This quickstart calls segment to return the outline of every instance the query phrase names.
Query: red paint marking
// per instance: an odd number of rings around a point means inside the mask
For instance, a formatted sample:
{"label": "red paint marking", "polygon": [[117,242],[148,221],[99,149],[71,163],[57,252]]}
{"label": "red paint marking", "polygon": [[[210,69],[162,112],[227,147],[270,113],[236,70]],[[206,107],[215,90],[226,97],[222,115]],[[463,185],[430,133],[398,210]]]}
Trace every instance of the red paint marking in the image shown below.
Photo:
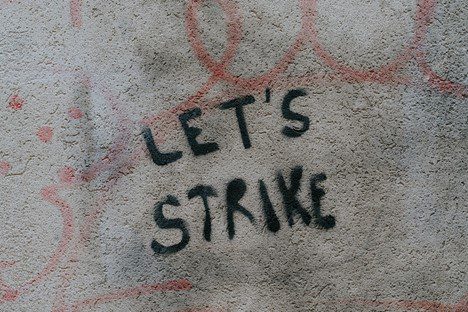
{"label": "red paint marking", "polygon": [[14,266],[17,262],[15,261],[0,261],[0,269],[3,269]]}
{"label": "red paint marking", "polygon": [[60,170],[59,175],[60,181],[65,184],[69,184],[73,182],[75,178],[75,171],[73,168],[69,167],[65,167]]}
{"label": "red paint marking", "polygon": [[79,119],[83,117],[84,115],[84,113],[78,108],[74,107],[69,109],[69,116],[73,119]]}
{"label": "red paint marking", "polygon": [[287,69],[297,55],[306,40],[304,24],[296,38],[295,42],[280,59],[275,66],[264,74],[257,77],[247,78],[241,78],[229,72],[227,68],[235,56],[241,39],[241,24],[242,20],[237,7],[234,2],[223,0],[216,1],[224,12],[227,18],[228,30],[228,40],[225,52],[219,62],[214,59],[206,50],[202,41],[196,15],[196,11],[203,1],[195,0],[189,0],[186,13],[186,24],[187,36],[192,47],[199,61],[212,73],[212,77],[219,81],[220,79],[248,90],[258,90],[266,87],[282,73]]}
{"label": "red paint marking", "polygon": [[13,289],[7,285],[3,284],[3,288],[7,289],[0,303],[8,301],[14,301],[18,299],[21,294],[29,290],[30,287],[37,284],[46,278],[51,272],[55,270],[60,260],[64,255],[72,238],[74,225],[73,224],[73,216],[72,209],[62,200],[57,195],[57,187],[52,186],[42,189],[42,195],[44,199],[59,207],[62,218],[62,234],[58,245],[45,266],[45,267],[30,279],[17,289]]}
{"label": "red paint marking", "polygon": [[43,126],[41,127],[40,127],[37,133],[38,138],[43,142],[46,143],[50,142],[50,141],[52,138],[53,134],[53,130],[51,127],[47,126]]}
{"label": "red paint marking", "polygon": [[46,266],[34,277],[23,286],[23,289],[26,289],[42,280],[56,268],[60,260],[64,255],[68,247],[73,235],[74,222],[73,221],[73,213],[70,206],[57,195],[57,187],[52,186],[44,188],[41,192],[44,199],[45,200],[58,207],[60,211],[62,219],[62,234],[59,243]]}
{"label": "red paint marking", "polygon": [[25,104],[25,100],[24,99],[20,97],[18,93],[13,93],[15,94],[12,94],[9,100],[9,107],[14,110],[21,110],[24,104]]}
{"label": "red paint marking", "polygon": [[460,97],[464,97],[468,96],[468,86],[445,79],[438,75],[430,66],[427,62],[427,53],[423,50],[427,35],[428,28],[434,19],[435,15],[435,9],[437,4],[437,0],[419,0],[418,4],[418,8],[415,20],[416,21],[414,45],[416,49],[415,53],[415,57],[421,71],[431,87],[438,89],[441,93],[452,93],[457,95]]}
{"label": "red paint marking", "polygon": [[[196,93],[195,95],[191,96],[185,101],[174,107],[166,111],[163,111],[151,117],[142,119],[140,123],[144,125],[149,126],[158,121],[168,121],[177,119],[177,115],[186,111],[194,108],[199,104],[202,99],[216,83],[217,79],[211,77]],[[163,132],[156,132],[155,135],[159,144],[164,142],[163,136]]]}
{"label": "red paint marking", "polygon": [[228,41],[226,50],[220,61],[215,60],[204,47],[199,30],[196,13],[203,0],[189,0],[186,13],[186,25],[187,37],[198,60],[210,71],[215,82],[221,80],[250,91],[258,91],[274,83],[293,61],[308,38],[316,54],[327,66],[331,68],[346,81],[353,82],[400,83],[407,84],[409,80],[397,74],[411,59],[415,57],[423,73],[430,85],[442,92],[448,92],[463,96],[468,94],[468,86],[448,81],[437,75],[427,64],[425,52],[420,51],[426,36],[428,25],[434,15],[436,0],[419,0],[418,11],[415,17],[415,33],[413,43],[409,42],[395,59],[381,67],[369,70],[360,70],[352,68],[334,58],[319,41],[315,23],[317,14],[317,0],[301,0],[300,5],[302,13],[301,29],[296,38],[295,42],[275,66],[265,74],[258,77],[244,78],[234,75],[228,71],[229,64],[235,56],[241,37],[241,25],[242,19],[235,4],[221,0],[216,1],[226,15],[228,27]]}
{"label": "red paint marking", "polygon": [[337,300],[336,303],[344,305],[347,304],[351,304],[371,307],[380,308],[391,309],[392,311],[396,310],[411,311],[441,312],[453,312],[468,312],[468,294],[456,304],[441,303],[443,302],[424,300],[419,301],[415,300],[375,300],[357,299],[341,300]]}
{"label": "red paint marking", "polygon": [[70,3],[70,14],[73,28],[74,27],[80,28],[82,25],[82,0],[71,0]]}
{"label": "red paint marking", "polygon": [[11,169],[11,165],[8,162],[4,161],[0,161],[0,175],[4,176],[8,174]]}
{"label": "red paint marking", "polygon": [[318,38],[318,32],[316,27],[317,7],[317,0],[302,0],[303,14],[307,21],[308,34],[314,51],[321,60],[328,66],[345,77],[353,81],[362,82],[378,82],[391,81],[395,79],[395,72],[403,67],[411,58],[411,52],[412,48],[410,44],[392,61],[387,64],[375,69],[369,70],[360,70],[354,69],[340,62],[329,53],[320,42]]}
{"label": "red paint marking", "polygon": [[[16,300],[22,295],[30,291],[32,286],[36,285],[45,280],[52,272],[56,270],[59,263],[64,257],[71,245],[74,231],[73,214],[71,207],[62,199],[58,196],[58,190],[67,187],[83,182],[80,176],[76,174],[74,168],[66,167],[59,171],[58,176],[60,180],[59,184],[44,187],[41,192],[43,199],[49,202],[58,208],[62,217],[62,231],[60,241],[42,270],[37,273],[30,279],[15,289],[6,284],[0,279],[0,304],[10,301]],[[114,146],[118,146],[105,157],[107,160],[98,161],[95,167],[96,171],[95,176],[104,170],[112,168],[109,162],[121,160],[126,144],[130,139],[127,127],[128,121],[122,117],[119,121],[119,135]],[[70,75],[74,77],[82,78],[83,83],[92,88],[96,87],[91,81],[88,76],[74,69],[64,69],[60,67],[55,67],[53,74]],[[104,90],[100,90],[106,96],[107,102],[117,117],[121,115],[116,101],[108,91]],[[53,135],[53,129],[47,126],[40,128],[37,132],[38,137],[43,141],[49,141]],[[70,261],[64,271],[68,272],[71,264]],[[2,163],[0,161],[0,171]],[[73,279],[70,276],[69,280]]]}
{"label": "red paint marking", "polygon": [[16,290],[8,290],[10,291],[6,291],[2,298],[3,300],[8,302],[9,301],[16,301],[19,296],[19,292]]}
{"label": "red paint marking", "polygon": [[227,312],[227,310],[225,309],[201,308],[190,308],[188,309],[180,310],[177,312]]}
{"label": "red paint marking", "polygon": [[456,305],[455,303],[454,310],[456,312],[468,312],[468,292]]}
{"label": "red paint marking", "polygon": [[145,285],[132,288],[124,290],[118,291],[112,293],[91,298],[79,301],[72,304],[72,311],[76,312],[80,310],[85,307],[89,307],[98,305],[104,303],[130,298],[136,298],[140,296],[150,295],[157,292],[174,291],[184,291],[192,289],[192,284],[187,280],[183,279],[181,280],[175,280],[157,284],[151,285]]}

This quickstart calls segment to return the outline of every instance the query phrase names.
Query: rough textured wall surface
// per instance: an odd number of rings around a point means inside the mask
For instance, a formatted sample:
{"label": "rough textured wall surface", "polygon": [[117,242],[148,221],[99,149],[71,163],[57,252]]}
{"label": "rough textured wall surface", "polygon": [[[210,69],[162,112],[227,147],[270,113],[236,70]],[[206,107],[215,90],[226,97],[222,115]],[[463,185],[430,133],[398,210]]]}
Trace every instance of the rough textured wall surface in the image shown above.
{"label": "rough textured wall surface", "polygon": [[0,0],[0,186],[1,207],[0,236],[0,311],[205,311],[468,311],[468,101],[467,49],[468,7],[466,0],[213,0],[137,0],[133,1],[65,0]]}

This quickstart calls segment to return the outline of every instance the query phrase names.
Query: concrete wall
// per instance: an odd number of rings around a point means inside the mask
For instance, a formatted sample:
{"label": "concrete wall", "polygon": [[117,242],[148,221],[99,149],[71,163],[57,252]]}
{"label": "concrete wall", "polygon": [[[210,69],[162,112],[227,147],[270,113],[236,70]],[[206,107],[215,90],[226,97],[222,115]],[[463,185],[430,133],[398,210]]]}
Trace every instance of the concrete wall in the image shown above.
{"label": "concrete wall", "polygon": [[0,311],[468,311],[468,202],[467,3],[463,0],[295,0],[81,1],[0,0],[0,192],[2,217],[0,223]]}

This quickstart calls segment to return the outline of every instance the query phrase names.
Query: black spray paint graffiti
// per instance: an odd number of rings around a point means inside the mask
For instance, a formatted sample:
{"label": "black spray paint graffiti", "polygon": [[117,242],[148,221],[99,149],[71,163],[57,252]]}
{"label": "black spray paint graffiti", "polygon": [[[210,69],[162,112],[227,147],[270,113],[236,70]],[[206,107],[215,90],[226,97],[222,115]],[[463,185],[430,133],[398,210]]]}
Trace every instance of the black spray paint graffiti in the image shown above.
{"label": "black spray paint graffiti", "polygon": [[[281,171],[277,175],[277,187],[282,196],[284,212],[289,226],[293,226],[298,218],[308,227],[314,219],[314,225],[321,229],[329,229],[335,227],[335,219],[332,215],[322,216],[321,209],[321,199],[325,194],[324,190],[317,187],[317,183],[327,180],[325,174],[317,174],[310,177],[310,210],[304,208],[297,197],[300,190],[303,168],[299,166],[292,169],[289,186]],[[152,248],[156,254],[170,254],[184,249],[190,241],[190,235],[184,220],[180,218],[169,219],[164,216],[163,211],[164,205],[175,206],[180,206],[178,198],[169,194],[165,199],[157,203],[154,208],[154,218],[157,226],[161,229],[179,229],[182,233],[182,237],[179,243],[169,246],[164,246],[155,240],[152,243]],[[226,184],[226,218],[228,237],[232,240],[236,233],[235,228],[234,215],[242,215],[253,224],[257,224],[254,215],[240,202],[249,188],[243,179],[234,179]],[[219,150],[218,144],[214,142],[201,142],[196,139],[203,131],[199,128],[189,125],[190,121],[201,116],[202,112],[200,108],[195,108],[180,115],[179,120],[191,150],[196,157],[209,154]],[[310,129],[310,118],[291,110],[291,104],[294,99],[308,95],[305,90],[298,89],[287,91],[283,99],[281,109],[283,117],[288,120],[299,122],[303,125],[299,129],[288,126],[283,127],[282,132],[286,137],[295,138],[301,136]],[[252,104],[256,101],[252,94],[225,102],[218,106],[222,110],[234,109],[236,116],[240,135],[244,148],[248,149],[252,147],[244,111],[244,106]],[[207,185],[198,185],[188,191],[187,195],[189,200],[200,197],[203,203],[205,213],[203,235],[205,241],[211,241],[212,221],[209,198],[219,196],[214,187]],[[280,230],[281,224],[269,196],[267,185],[263,180],[258,180],[258,190],[262,202],[261,205],[266,227],[270,232],[275,233]],[[143,135],[148,150],[154,163],[159,166],[168,165],[182,158],[182,151],[161,152],[154,142],[153,134],[149,128],[144,128]],[[271,99],[271,89],[266,89],[265,94],[265,102],[269,103]]]}
{"label": "black spray paint graffiti", "polygon": [[[310,208],[312,214],[302,206],[297,196],[300,189],[303,169],[299,166],[292,169],[290,179],[291,183],[288,188],[281,172],[277,173],[278,189],[282,195],[284,211],[290,228],[295,224],[295,219],[300,218],[305,225],[310,225],[313,218],[315,226],[321,229],[332,229],[335,225],[335,218],[331,215],[323,216],[321,210],[321,198],[326,194],[322,188],[317,187],[317,183],[323,181],[327,178],[323,173],[310,176]],[[179,218],[169,219],[162,214],[163,205],[180,206],[179,200],[175,196],[169,195],[164,200],[157,203],[154,208],[154,218],[157,226],[161,229],[179,229],[182,233],[182,238],[179,243],[169,246],[163,246],[154,239],[151,246],[156,254],[168,254],[177,252],[185,248],[189,243],[190,235],[184,220]],[[231,241],[235,235],[235,227],[234,216],[239,213],[255,225],[256,221],[252,213],[240,203],[248,188],[246,182],[241,179],[235,179],[227,183],[226,190],[226,216],[228,236]],[[211,213],[208,198],[217,196],[217,192],[212,186],[204,185],[198,185],[187,192],[188,200],[198,197],[202,199],[205,211],[203,238],[207,241],[211,241]],[[262,211],[265,218],[265,225],[269,231],[274,233],[280,230],[280,221],[271,202],[266,185],[263,180],[259,180],[258,184],[260,196],[262,200]]]}
{"label": "black spray paint graffiti", "polygon": [[[214,142],[209,142],[201,143],[196,138],[201,134],[202,129],[188,125],[190,121],[201,116],[202,112],[200,108],[196,108],[183,113],[178,117],[191,150],[195,156],[202,156],[219,150],[218,144]],[[295,89],[287,92],[283,99],[281,110],[282,110],[282,115],[286,120],[302,122],[302,126],[299,130],[285,125],[282,132],[285,136],[294,138],[302,135],[309,130],[310,120],[308,117],[291,110],[291,104],[294,99],[307,95],[306,91],[299,89]],[[244,113],[244,106],[255,103],[255,98],[251,95],[234,99],[220,104],[219,107],[222,110],[234,109],[236,116],[242,142],[245,149],[251,148],[251,142],[248,130],[247,123]],[[167,165],[180,159],[182,156],[182,151],[166,152],[161,152],[154,142],[152,131],[148,128],[144,128],[142,132],[147,147],[153,161],[156,165],[161,166]],[[265,91],[266,102],[270,102],[271,94],[270,88]]]}

